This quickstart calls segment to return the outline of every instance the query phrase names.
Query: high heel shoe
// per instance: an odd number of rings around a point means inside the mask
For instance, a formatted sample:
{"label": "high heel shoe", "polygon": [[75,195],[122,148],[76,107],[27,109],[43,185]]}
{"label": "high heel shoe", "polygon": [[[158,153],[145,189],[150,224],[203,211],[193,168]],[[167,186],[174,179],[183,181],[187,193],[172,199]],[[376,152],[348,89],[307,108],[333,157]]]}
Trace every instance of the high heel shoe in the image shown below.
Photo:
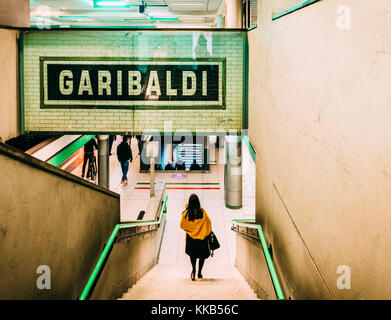
{"label": "high heel shoe", "polygon": [[191,276],[192,281],[195,281],[195,273],[193,272],[192,271]]}
{"label": "high heel shoe", "polygon": [[202,279],[203,277],[201,273],[197,273],[199,274],[197,275],[199,279]]}

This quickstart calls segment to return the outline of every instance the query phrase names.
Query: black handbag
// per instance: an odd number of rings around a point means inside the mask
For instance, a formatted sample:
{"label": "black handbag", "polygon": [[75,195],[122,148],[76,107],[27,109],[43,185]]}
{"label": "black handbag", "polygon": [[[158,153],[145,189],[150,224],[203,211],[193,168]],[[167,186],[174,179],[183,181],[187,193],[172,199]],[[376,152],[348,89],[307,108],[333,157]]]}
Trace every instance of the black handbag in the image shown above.
{"label": "black handbag", "polygon": [[211,257],[213,257],[214,251],[215,250],[221,247],[218,241],[216,236],[213,231],[212,231],[208,237],[208,244]]}

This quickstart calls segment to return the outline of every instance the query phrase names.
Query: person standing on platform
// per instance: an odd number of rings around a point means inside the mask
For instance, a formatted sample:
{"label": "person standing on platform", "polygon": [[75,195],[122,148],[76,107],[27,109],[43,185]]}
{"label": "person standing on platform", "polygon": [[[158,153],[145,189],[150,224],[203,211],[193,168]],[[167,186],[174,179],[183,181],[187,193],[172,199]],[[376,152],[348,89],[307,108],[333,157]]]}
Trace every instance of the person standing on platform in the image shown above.
{"label": "person standing on platform", "polygon": [[141,158],[142,144],[141,135],[137,135],[136,137],[138,146],[138,151]]}
{"label": "person standing on platform", "polygon": [[111,157],[112,153],[112,149],[113,141],[116,140],[116,135],[109,135],[109,154]]}
{"label": "person standing on platform", "polygon": [[188,203],[185,210],[182,214],[180,226],[186,233],[186,240],[185,253],[189,255],[192,266],[191,279],[195,282],[196,266],[196,260],[199,259],[198,278],[203,278],[202,274],[202,270],[205,260],[210,256],[210,252],[207,239],[212,230],[211,221],[205,210],[201,208],[199,199],[196,194],[192,194],[189,199]]}
{"label": "person standing on platform", "polygon": [[178,170],[186,170],[186,166],[184,162],[180,159],[176,162],[175,167],[175,169]]}
{"label": "person standing on platform", "polygon": [[190,170],[201,170],[201,166],[197,163],[195,159],[194,158],[193,162],[190,167]]}
{"label": "person standing on platform", "polygon": [[175,168],[171,160],[168,160],[168,161],[164,169],[165,170],[175,170]]}
{"label": "person standing on platform", "polygon": [[92,160],[92,156],[94,152],[95,149],[99,149],[94,136],[91,140],[89,140],[84,146],[84,157],[83,162],[82,173],[81,177],[84,178],[85,173],[85,169],[88,161],[90,163]]}
{"label": "person standing on platform", "polygon": [[127,141],[128,141],[128,137],[127,136],[123,136],[123,141],[118,145],[117,150],[117,157],[121,165],[122,173],[123,173],[122,177],[121,182],[123,185],[128,183],[127,174],[129,167],[129,160],[131,163],[132,159],[132,154],[131,149]]}

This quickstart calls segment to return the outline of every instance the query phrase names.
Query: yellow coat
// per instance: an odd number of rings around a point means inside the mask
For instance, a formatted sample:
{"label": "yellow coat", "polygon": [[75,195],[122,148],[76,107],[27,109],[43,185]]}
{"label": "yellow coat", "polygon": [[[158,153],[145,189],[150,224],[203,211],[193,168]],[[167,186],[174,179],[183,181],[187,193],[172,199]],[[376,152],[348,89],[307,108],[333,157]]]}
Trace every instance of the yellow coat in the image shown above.
{"label": "yellow coat", "polygon": [[184,211],[181,218],[180,226],[191,238],[196,239],[204,240],[211,232],[211,221],[209,217],[204,209],[202,209],[203,213],[203,218],[201,219],[196,219],[192,221],[190,221],[186,218],[187,210]]}

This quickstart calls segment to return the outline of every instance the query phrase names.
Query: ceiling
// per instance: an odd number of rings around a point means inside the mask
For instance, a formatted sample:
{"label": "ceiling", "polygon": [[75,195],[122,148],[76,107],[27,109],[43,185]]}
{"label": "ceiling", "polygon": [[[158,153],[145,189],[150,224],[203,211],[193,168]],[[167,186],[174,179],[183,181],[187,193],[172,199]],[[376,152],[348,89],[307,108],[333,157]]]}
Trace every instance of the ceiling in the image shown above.
{"label": "ceiling", "polygon": [[[56,27],[64,28],[75,27],[145,27],[168,28],[205,28],[216,27],[216,18],[219,14],[224,13],[224,0],[112,0],[30,0],[31,22],[31,26],[35,26],[43,28]],[[140,13],[140,7],[144,2],[145,6],[144,13]]]}

